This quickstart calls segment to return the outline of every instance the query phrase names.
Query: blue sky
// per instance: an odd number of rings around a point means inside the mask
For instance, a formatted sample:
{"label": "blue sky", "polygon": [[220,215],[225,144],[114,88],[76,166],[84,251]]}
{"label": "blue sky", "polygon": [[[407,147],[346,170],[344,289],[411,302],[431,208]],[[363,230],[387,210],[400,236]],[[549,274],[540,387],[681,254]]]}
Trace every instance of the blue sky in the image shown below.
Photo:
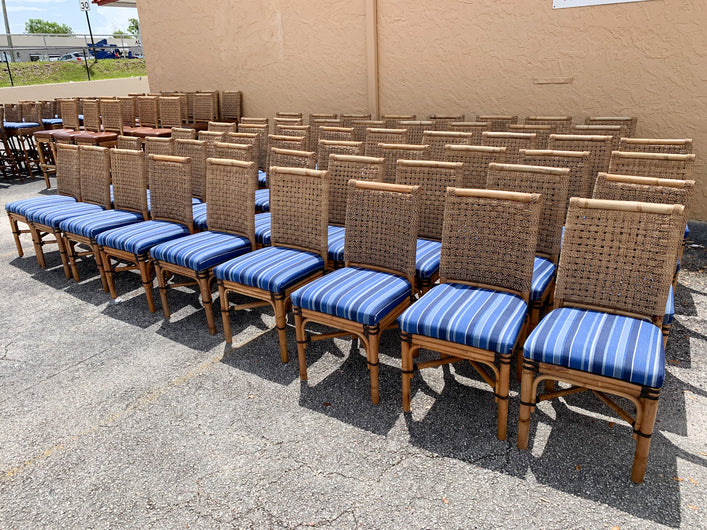
{"label": "blue sky", "polygon": [[[85,14],[79,10],[79,0],[6,0],[11,33],[24,33],[25,22],[31,18],[38,18],[49,21],[69,25],[75,34],[89,33]],[[94,35],[99,34],[112,34],[114,30],[127,28],[129,18],[138,18],[137,9],[133,8],[99,7],[92,3],[89,15]],[[4,32],[4,26],[0,18],[0,32]]]}

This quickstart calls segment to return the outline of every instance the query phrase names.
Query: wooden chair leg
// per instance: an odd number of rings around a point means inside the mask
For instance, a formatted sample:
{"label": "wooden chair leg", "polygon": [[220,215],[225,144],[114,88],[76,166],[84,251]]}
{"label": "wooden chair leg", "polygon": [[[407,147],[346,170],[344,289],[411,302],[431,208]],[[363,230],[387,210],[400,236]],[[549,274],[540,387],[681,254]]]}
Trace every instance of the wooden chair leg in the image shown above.
{"label": "wooden chair leg", "polygon": [[153,294],[153,283],[150,268],[151,267],[150,262],[145,259],[138,259],[138,266],[140,273],[143,286],[147,300],[149,311],[153,314],[156,310]]}
{"label": "wooden chair leg", "polygon": [[114,282],[114,271],[111,262],[111,257],[106,253],[100,250],[100,258],[103,263],[103,266],[106,277],[106,281],[108,286],[108,291],[112,299],[116,299],[117,295]]}
{"label": "wooden chair leg", "polygon": [[532,394],[532,389],[535,376],[533,372],[523,367],[522,371],[521,384],[520,409],[517,439],[517,447],[523,450],[527,449],[528,444],[530,415],[535,400]]}
{"label": "wooden chair leg", "polygon": [[643,411],[643,415],[641,423],[637,433],[637,443],[632,467],[631,480],[635,483],[639,483],[643,482],[647,465],[647,461],[657,412],[659,392],[655,389],[652,389],[647,397],[643,397],[639,400]]}
{"label": "wooden chair leg", "polygon": [[368,328],[366,333],[367,337],[367,357],[370,374],[370,383],[371,401],[374,405],[379,403],[379,349],[380,331],[378,326]]}
{"label": "wooden chair leg", "polygon": [[93,256],[96,263],[100,278],[102,286],[104,292],[108,292],[109,290],[101,256],[99,246],[95,243],[91,243],[91,247],[93,252]]}
{"label": "wooden chair leg", "polygon": [[413,375],[413,354],[411,346],[411,336],[407,333],[402,333],[401,348],[401,360],[402,364],[401,368],[402,374],[402,388],[403,410],[405,412],[410,412],[411,408],[411,382]]}
{"label": "wooden chair leg", "polygon": [[304,320],[299,311],[295,309],[294,313],[297,348],[298,352],[298,358],[300,377],[301,381],[306,381],[308,377],[307,373],[306,356],[306,333],[304,324]]}
{"label": "wooden chair leg", "polygon": [[43,251],[43,242],[40,234],[38,230],[30,223],[30,231],[34,246],[35,250],[36,257],[38,264],[41,268],[46,268],[46,262],[45,257]]}
{"label": "wooden chair leg", "polygon": [[63,269],[65,274],[66,279],[72,279],[72,274],[71,269],[69,265],[68,254],[65,238],[63,238],[60,230],[56,229],[53,232],[58,246]]}
{"label": "wooden chair leg", "polygon": [[165,319],[169,319],[171,315],[167,295],[167,287],[164,275],[165,271],[163,271],[159,264],[156,261],[154,265],[155,271],[155,275],[157,278],[158,286],[163,312]]}
{"label": "wooden chair leg", "polygon": [[212,304],[211,283],[208,271],[201,271],[197,273],[197,280],[200,290],[202,301],[205,311],[208,329],[210,334],[216,334],[216,329],[213,314]]}
{"label": "wooden chair leg", "polygon": [[13,235],[19,257],[24,257],[24,252],[21,243],[19,226],[17,220],[10,216],[8,218],[11,226],[11,230]]}
{"label": "wooden chair leg", "polygon": [[221,312],[225,338],[228,348],[230,348],[232,341],[232,333],[230,321],[230,310],[228,298],[228,293],[223,284],[219,282],[218,289],[219,287],[219,294],[221,306]]}
{"label": "wooden chair leg", "polygon": [[497,436],[498,440],[505,440],[507,435],[508,408],[509,404],[509,385],[510,371],[511,355],[501,357],[499,375],[496,385],[495,391],[498,402],[498,413]]}
{"label": "wooden chair leg", "polygon": [[274,309],[276,320],[276,326],[278,333],[280,351],[282,363],[288,362],[289,356],[288,356],[286,331],[287,327],[287,307],[284,295],[274,295]]}
{"label": "wooden chair leg", "polygon": [[78,269],[76,262],[76,252],[74,243],[64,236],[64,245],[67,250],[68,260],[73,280],[78,283],[80,281],[80,277]]}

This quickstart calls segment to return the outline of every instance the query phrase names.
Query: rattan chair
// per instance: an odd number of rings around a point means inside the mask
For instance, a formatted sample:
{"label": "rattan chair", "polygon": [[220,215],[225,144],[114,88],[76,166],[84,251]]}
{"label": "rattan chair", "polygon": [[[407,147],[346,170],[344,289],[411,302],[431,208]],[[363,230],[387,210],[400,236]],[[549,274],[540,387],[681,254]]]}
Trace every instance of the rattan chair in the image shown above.
{"label": "rattan chair", "polygon": [[159,97],[155,96],[140,96],[136,98],[137,104],[138,126],[134,127],[128,126],[124,124],[124,134],[130,136],[136,136],[141,138],[152,137],[167,137],[171,136],[171,128],[159,128]]}
{"label": "rattan chair", "polygon": [[402,159],[409,160],[424,160],[429,159],[429,145],[407,144],[393,144],[379,143],[378,146],[381,157],[385,159],[385,168],[383,181],[389,183],[395,183],[397,167],[397,161]]}
{"label": "rattan chair", "polygon": [[570,134],[572,123],[572,116],[529,116],[524,119],[526,125],[550,125],[553,129],[552,134]]}
{"label": "rattan chair", "polygon": [[242,117],[239,124],[260,125],[267,125],[269,130],[269,119],[262,117]]}
{"label": "rattan chair", "polygon": [[78,99],[73,98],[58,99],[60,111],[62,118],[63,128],[56,131],[52,131],[52,135],[56,143],[70,144],[74,142],[74,136],[80,132],[79,107]]}
{"label": "rattan chair", "polygon": [[612,137],[612,150],[618,150],[619,148],[621,138],[627,136],[628,130],[628,126],[610,125],[574,125],[572,128],[571,134],[580,135],[603,135]]}
{"label": "rattan chair", "polygon": [[[44,130],[41,117],[41,105],[33,101],[28,101],[20,103],[19,108],[21,115],[21,122],[14,124],[3,124],[8,135],[17,141],[22,159],[31,178],[34,179],[33,170],[41,170],[41,161],[35,139],[35,134]],[[10,128],[15,125],[14,131]]]}
{"label": "rattan chair", "polygon": [[567,206],[571,197],[579,197],[590,198],[595,180],[590,173],[590,159],[591,153],[588,151],[564,151],[542,150],[520,150],[520,159],[519,163],[526,165],[540,166],[562,168],[566,168],[570,169],[569,178]]}
{"label": "rattan chair", "polygon": [[[193,232],[191,169],[191,162],[189,158],[159,155],[149,155],[147,162],[150,196],[150,208],[151,220],[141,222],[103,232],[95,238],[99,246],[111,298],[117,298],[113,274],[120,271],[138,269],[150,312],[155,313],[153,293],[152,261],[149,255],[150,249],[161,243],[186,236]],[[113,265],[113,259],[129,264],[124,266]]]}
{"label": "rattan chair", "polygon": [[208,122],[207,130],[211,132],[219,132],[224,133],[233,132],[237,132],[237,123],[233,122]]}
{"label": "rattan chair", "polygon": [[482,145],[482,133],[488,130],[489,124],[488,122],[452,122],[449,127],[449,131],[471,133],[472,135],[471,145]]}
{"label": "rattan chair", "polygon": [[482,189],[486,187],[489,163],[504,163],[506,160],[507,147],[496,147],[472,145],[446,145],[444,160],[448,162],[455,162],[463,164],[462,173],[462,178],[459,183],[459,187],[464,188],[475,188]]}
{"label": "rattan chair", "polygon": [[308,122],[307,122],[310,126],[313,125],[312,121],[319,119],[337,119],[338,115],[335,113],[310,113],[308,118]]}
{"label": "rattan chair", "polygon": [[695,155],[691,154],[682,155],[677,154],[628,152],[613,151],[611,155],[608,173],[632,175],[668,179],[691,180],[694,171]]}
{"label": "rattan chair", "polygon": [[[19,163],[12,145],[10,136],[4,126],[4,108],[0,107],[0,168],[5,179],[8,179],[8,172],[11,177],[18,178],[23,182],[22,174]],[[53,146],[54,140],[52,134],[53,131],[38,131],[34,134],[38,145],[41,140],[36,138],[36,134],[44,135],[48,138],[47,142],[51,141]]]}
{"label": "rattan chair", "polygon": [[444,160],[446,145],[470,145],[474,134],[461,132],[443,131],[424,131],[422,144],[431,146],[429,154],[431,160],[435,160],[440,161]]}
{"label": "rattan chair", "polygon": [[331,154],[340,154],[356,156],[363,156],[364,152],[364,146],[363,142],[341,141],[319,140],[319,146],[317,154],[317,168],[321,170],[327,170],[329,166],[329,159]]}
{"label": "rattan chair", "polygon": [[[254,160],[257,164],[259,160],[260,152],[260,135],[255,133],[237,132],[239,133],[226,133],[223,141],[227,143],[246,144],[253,146]],[[267,183],[266,174],[265,170],[259,169],[258,174],[259,187],[265,187]]]}
{"label": "rattan chair", "polygon": [[268,135],[268,143],[269,149],[266,161],[266,173],[271,164],[270,162],[271,154],[273,148],[300,151],[306,151],[308,143],[305,137],[299,137],[276,135]]}
{"label": "rattan chair", "polygon": [[509,132],[514,133],[534,133],[536,136],[536,149],[547,149],[550,134],[554,134],[554,128],[550,125],[540,125],[518,124],[511,124],[509,127]]}
{"label": "rattan chair", "polygon": [[[149,250],[154,263],[164,315],[167,320],[171,315],[167,295],[167,289],[197,284],[199,288],[209,331],[213,335],[216,331],[212,308],[211,284],[214,280],[213,269],[216,265],[226,262],[255,248],[254,198],[257,187],[257,165],[253,162],[247,162],[210,158],[207,163],[207,223],[210,229],[158,245]],[[193,280],[186,282],[167,282],[165,275],[176,274]]]}
{"label": "rattan chair", "polygon": [[611,153],[612,137],[599,135],[561,135],[551,135],[548,144],[548,149],[560,151],[590,151],[589,168],[589,179],[593,182],[596,178],[599,172],[604,172],[608,171],[610,157]]}
{"label": "rattan chair", "polygon": [[381,120],[356,120],[352,122],[351,126],[354,130],[353,135],[353,141],[361,141],[365,142],[367,130],[371,128],[384,128],[385,122]]}
{"label": "rattan chair", "polygon": [[[288,362],[288,353],[286,331],[286,314],[290,301],[290,294],[298,288],[322,275],[325,265],[327,249],[328,172],[298,168],[281,168],[273,165],[270,172],[271,198],[271,232],[272,246],[254,251],[221,264],[213,269],[218,282],[224,331],[226,342],[226,350],[230,350],[232,339],[230,316],[231,311],[270,304],[274,308],[282,362]],[[233,292],[253,298],[258,302],[231,306],[227,296]]]}
{"label": "rattan chair", "polygon": [[439,275],[440,251],[444,214],[445,194],[447,187],[459,187],[463,177],[463,164],[454,162],[443,162],[424,160],[397,160],[396,184],[420,187],[420,216],[416,256],[416,289],[423,294],[435,283]]}
{"label": "rattan chair", "polygon": [[370,128],[366,130],[365,139],[365,155],[372,157],[380,157],[382,156],[379,144],[407,144],[407,129],[390,129]]}
{"label": "rattan chair", "polygon": [[371,114],[342,113],[340,114],[341,124],[340,126],[345,127],[353,127],[353,121],[371,120],[372,116]]}
{"label": "rattan chair", "polygon": [[300,119],[304,118],[303,117],[303,113],[299,112],[277,112],[276,114],[276,118]]}
{"label": "rattan chair", "polygon": [[[379,401],[379,342],[382,331],[394,325],[396,318],[409,306],[414,295],[415,249],[419,216],[419,188],[412,186],[401,186],[377,182],[364,182],[353,180],[348,183],[349,191],[347,197],[345,267],[337,270],[292,293],[292,302],[295,318],[300,374],[302,380],[307,380],[306,346],[308,342],[348,335],[356,336],[365,348],[370,376],[370,400],[376,405]],[[342,331],[308,335],[305,328],[308,322],[316,322]]]}
{"label": "rattan chair", "polygon": [[693,150],[693,143],[692,139],[663,139],[641,138],[621,138],[618,150],[624,152],[638,152],[655,153],[678,154],[692,154]]}
{"label": "rattan chair", "polygon": [[222,91],[221,96],[221,108],[223,121],[237,122],[240,120],[242,111],[242,92],[238,91]]}
{"label": "rattan chair", "polygon": [[180,139],[196,139],[197,135],[197,130],[190,128],[185,128],[181,127],[177,128],[176,127],[172,129],[171,138],[175,140]]}
{"label": "rattan chair", "polygon": [[423,144],[423,135],[425,131],[435,131],[435,123],[429,120],[417,121],[411,120],[413,121],[400,121],[400,128],[405,128],[408,132],[408,142],[411,144]]}
{"label": "rattan chair", "polygon": [[301,117],[297,118],[293,117],[275,117],[273,119],[274,133],[280,135],[279,128],[285,126],[303,126],[303,121]]}
{"label": "rattan chair", "polygon": [[541,309],[549,303],[553,291],[555,274],[561,247],[563,225],[567,208],[567,198],[570,172],[568,168],[499,164],[491,163],[489,169],[486,188],[525,193],[536,193],[542,196],[542,206],[538,230],[536,251],[529,300],[529,329],[531,330],[539,323]]}
{"label": "rattan chair", "polygon": [[[39,267],[46,268],[43,246],[48,243],[54,243],[58,245],[61,261],[66,278],[71,278],[71,271],[64,239],[61,235],[60,222],[112,208],[111,207],[110,178],[108,148],[90,146],[69,146],[61,145],[61,149],[58,153],[57,168],[58,173],[60,164],[64,164],[64,170],[73,172],[78,175],[80,186],[80,202],[72,203],[62,203],[35,209],[25,215],[29,224]],[[53,240],[44,239],[49,235],[54,236]],[[70,151],[71,147],[77,148]]]}
{"label": "rattan chair", "polygon": [[209,122],[215,122],[219,120],[218,103],[218,94],[215,90],[210,92],[198,92],[193,95],[193,115],[194,127],[198,130],[202,130],[207,128]]}
{"label": "rattan chair", "polygon": [[537,144],[536,142],[537,136],[535,133],[494,132],[487,132],[482,133],[482,145],[494,147],[506,147],[506,161],[510,163],[518,163],[520,156],[519,149],[535,149]]}
{"label": "rattan chair", "polygon": [[159,155],[166,155],[170,156],[174,154],[174,150],[175,140],[171,138],[161,137],[148,137],[144,139],[144,150],[146,161],[150,155],[152,154]]}
{"label": "rattan chair", "polygon": [[476,122],[485,122],[489,123],[488,130],[492,132],[507,132],[509,125],[518,123],[518,116],[504,115],[476,115]]}
{"label": "rattan chair", "polygon": [[[64,244],[68,252],[69,263],[74,281],[79,282],[79,272],[76,262],[78,257],[94,256],[104,292],[108,292],[108,286],[96,237],[99,233],[149,219],[147,195],[147,179],[144,156],[141,151],[116,149],[106,150],[92,150],[82,149],[80,155],[82,180],[86,178],[83,174],[88,173],[87,177],[93,179],[112,180],[113,201],[114,209],[97,212],[93,214],[76,217],[62,221],[59,226],[63,234]],[[90,250],[77,252],[76,243],[84,245]]]}
{"label": "rattan chair", "polygon": [[310,120],[309,124],[311,128],[310,146],[310,150],[316,150],[320,136],[320,127],[342,127],[342,120],[335,118],[315,118]]}
{"label": "rattan chair", "polygon": [[451,124],[455,122],[464,122],[465,118],[465,114],[453,115],[435,115],[437,114],[428,116],[428,120],[432,121],[434,124],[433,130],[444,131],[451,130]]}
{"label": "rattan chair", "polygon": [[182,99],[179,97],[160,97],[158,101],[159,109],[160,126],[163,128],[179,128],[183,126],[184,122],[184,115]]}
{"label": "rattan chair", "polygon": [[120,103],[121,107],[122,122],[124,127],[134,127],[136,119],[136,97],[128,96],[119,96],[117,98]]}
{"label": "rattan chair", "polygon": [[[274,148],[270,154],[271,158],[272,166],[288,168],[295,168],[316,169],[316,153],[307,151]],[[269,189],[259,189],[256,193],[255,198],[255,202],[256,210],[260,212],[267,212],[270,208],[270,196]],[[267,188],[269,188],[269,175],[266,173],[266,182]]]}
{"label": "rattan chair", "polygon": [[193,202],[195,207],[194,213],[197,214],[196,202],[203,204],[206,200],[206,161],[209,157],[207,141],[201,140],[176,140],[174,143],[174,156],[184,158],[189,158],[191,162],[190,164],[191,174],[190,178]]}
{"label": "rattan chair", "polygon": [[118,132],[113,132],[103,131],[101,121],[101,102],[97,99],[87,99],[83,101],[83,118],[84,130],[74,135],[73,140],[76,144],[83,145],[99,145],[108,147],[114,146],[117,141]]}
{"label": "rattan chair", "polygon": [[353,179],[360,181],[375,182],[382,182],[384,177],[384,159],[374,157],[331,154],[329,158],[329,186],[328,245],[327,270],[343,267],[345,259],[345,233],[347,198],[348,182]]}
{"label": "rattan chair", "polygon": [[119,136],[117,140],[116,147],[118,149],[142,151],[143,147],[142,141],[139,137]]}
{"label": "rattan chair", "polygon": [[277,134],[283,136],[304,137],[306,142],[305,149],[309,149],[311,144],[311,126],[307,125],[293,125],[289,126],[279,126],[277,129]]}
{"label": "rattan chair", "polygon": [[354,141],[354,128],[320,126],[318,129],[318,136],[319,140],[338,141]]}
{"label": "rattan chair", "polygon": [[268,141],[268,135],[269,127],[267,124],[245,123],[242,120],[238,127],[238,132],[243,133],[258,134],[258,166],[260,170],[267,171],[266,163],[267,155],[269,150]]}
{"label": "rattan chair", "polygon": [[618,125],[627,127],[627,136],[632,137],[634,136],[637,122],[637,117],[588,117],[584,120],[586,125]]}
{"label": "rattan chair", "polygon": [[[498,408],[497,439],[506,440],[509,391],[509,375],[513,352],[527,322],[527,310],[540,209],[540,195],[487,190],[450,188],[447,192],[442,248],[441,283],[423,296],[398,318],[402,339],[402,379],[403,411],[411,411],[411,380],[415,370],[467,360],[491,388]],[[414,363],[413,358],[420,348],[440,352],[440,359]]]}
{"label": "rattan chair", "polygon": [[384,128],[389,129],[398,129],[405,128],[400,126],[400,121],[412,121],[416,120],[416,114],[401,114],[399,115],[389,114],[381,116],[381,120],[385,122]]}
{"label": "rattan chair", "polygon": [[225,132],[203,130],[198,132],[197,139],[205,142],[206,148],[206,154],[207,158],[214,156],[214,147],[215,143],[219,142],[223,142],[225,138]]}
{"label": "rattan chair", "polygon": [[214,145],[214,158],[236,160],[246,162],[255,162],[255,157],[254,146],[250,144],[242,144],[223,142],[216,142]]}
{"label": "rattan chair", "polygon": [[[546,315],[525,342],[517,445],[521,449],[527,449],[530,413],[537,402],[589,389],[631,425],[637,442],[631,478],[636,484],[643,481],[660,392],[664,380],[665,356],[660,330],[674,269],[674,263],[684,224],[684,206],[572,198],[564,231],[562,254],[558,270],[553,311]],[[537,387],[541,381],[560,381],[573,386],[537,396]],[[636,411],[633,417],[606,394],[617,395],[632,402]],[[584,439],[591,440],[597,434],[587,433]]]}

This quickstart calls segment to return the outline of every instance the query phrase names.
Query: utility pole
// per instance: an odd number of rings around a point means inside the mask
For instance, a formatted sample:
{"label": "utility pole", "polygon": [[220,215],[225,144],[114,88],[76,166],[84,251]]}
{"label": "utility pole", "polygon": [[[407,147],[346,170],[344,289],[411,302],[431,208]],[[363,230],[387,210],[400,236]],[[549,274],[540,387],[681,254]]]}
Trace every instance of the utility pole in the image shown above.
{"label": "utility pole", "polygon": [[1,0],[2,7],[5,27],[7,39],[8,46],[11,52],[10,55],[10,59],[13,63],[15,61],[14,57],[12,40],[9,25],[5,0]]}

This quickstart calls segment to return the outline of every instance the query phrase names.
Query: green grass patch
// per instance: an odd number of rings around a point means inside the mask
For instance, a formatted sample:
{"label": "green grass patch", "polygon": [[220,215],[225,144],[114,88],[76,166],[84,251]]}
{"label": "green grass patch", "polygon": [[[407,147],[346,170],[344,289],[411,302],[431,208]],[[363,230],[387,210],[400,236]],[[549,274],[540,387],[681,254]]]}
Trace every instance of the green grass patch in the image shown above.
{"label": "green grass patch", "polygon": [[[88,80],[85,63],[80,63],[53,61],[49,62],[34,62],[10,63],[14,86],[46,84]],[[89,60],[89,68],[92,81],[93,80],[143,76],[147,75],[144,59],[103,59],[94,63],[93,60]],[[6,64],[0,62],[0,87],[7,87],[11,86]]]}

